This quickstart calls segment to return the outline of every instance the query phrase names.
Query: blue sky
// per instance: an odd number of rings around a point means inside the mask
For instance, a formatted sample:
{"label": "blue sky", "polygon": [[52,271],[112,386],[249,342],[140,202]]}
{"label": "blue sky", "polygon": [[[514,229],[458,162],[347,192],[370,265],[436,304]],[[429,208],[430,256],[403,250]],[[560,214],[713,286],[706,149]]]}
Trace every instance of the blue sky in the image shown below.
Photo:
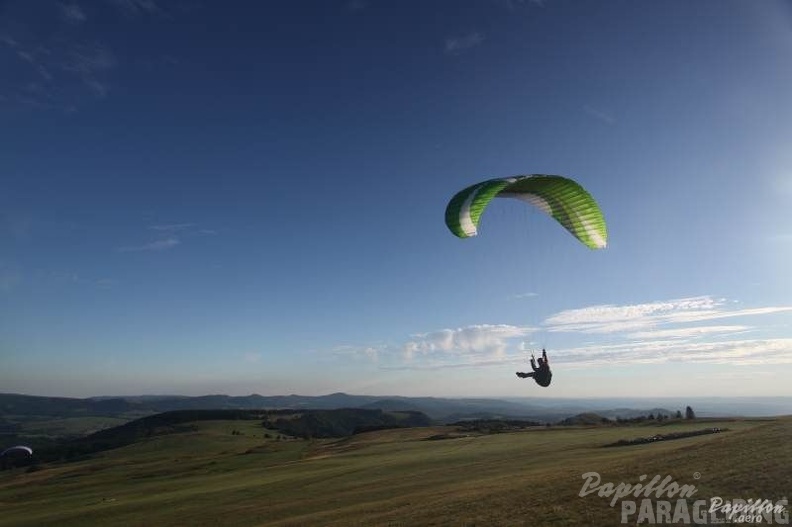
{"label": "blue sky", "polygon": [[[555,0],[234,2],[136,0],[54,1],[6,0],[0,7],[0,391],[69,396],[154,393],[319,394],[341,391],[364,394],[569,397],[713,395],[792,395],[792,206],[792,68],[792,5],[773,1],[584,2]],[[477,238],[457,240],[443,224],[444,207],[455,192],[482,179],[532,173],[562,174],[577,180],[598,200],[608,222],[609,248],[589,251],[549,218],[517,201],[504,200],[487,209]],[[532,351],[547,347],[555,375],[549,390],[515,378]]]}

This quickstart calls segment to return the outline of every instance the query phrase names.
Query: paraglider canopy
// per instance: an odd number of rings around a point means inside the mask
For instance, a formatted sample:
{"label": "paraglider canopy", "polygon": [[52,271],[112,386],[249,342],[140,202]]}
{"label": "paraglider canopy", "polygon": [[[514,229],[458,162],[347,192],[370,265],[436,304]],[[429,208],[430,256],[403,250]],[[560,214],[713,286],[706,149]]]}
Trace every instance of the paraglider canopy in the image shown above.
{"label": "paraglider canopy", "polygon": [[516,198],[535,206],[551,216],[582,243],[592,249],[606,248],[607,242],[607,228],[601,210],[591,195],[578,183],[566,177],[555,175],[534,174],[487,180],[470,186],[457,193],[450,201],[447,207],[445,216],[446,224],[453,234],[461,238],[465,238],[477,235],[477,228],[484,210],[495,197]]}
{"label": "paraglider canopy", "polygon": [[23,454],[32,455],[33,451],[30,447],[19,445],[13,446],[4,450],[0,453],[0,457],[3,457],[7,455],[17,454]]}

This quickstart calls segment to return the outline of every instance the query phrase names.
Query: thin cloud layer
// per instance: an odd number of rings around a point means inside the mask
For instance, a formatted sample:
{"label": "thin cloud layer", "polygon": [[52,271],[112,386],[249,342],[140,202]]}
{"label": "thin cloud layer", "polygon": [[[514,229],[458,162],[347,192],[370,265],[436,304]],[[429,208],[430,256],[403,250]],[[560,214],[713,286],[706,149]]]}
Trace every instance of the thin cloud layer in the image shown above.
{"label": "thin cloud layer", "polygon": [[149,228],[152,230],[163,232],[175,232],[184,231],[191,228],[196,225],[192,223],[180,223],[178,224],[174,224],[152,225]]}
{"label": "thin cloud layer", "polygon": [[[578,347],[552,349],[553,362],[579,367],[677,362],[747,364],[792,364],[792,338],[745,338],[746,334],[762,330],[762,326],[745,324],[707,324],[711,321],[727,318],[764,316],[792,311],[792,306],[738,308],[736,303],[706,295],[672,300],[630,305],[601,305],[563,311],[547,318],[543,324],[547,331],[589,334],[602,342]],[[525,339],[538,329],[525,326],[484,324],[414,335],[402,344],[359,347],[345,346],[339,355],[372,358],[384,369],[425,369],[513,364],[524,363]]]}
{"label": "thin cloud layer", "polygon": [[518,9],[520,7],[524,6],[541,7],[545,7],[545,0],[495,0],[497,3],[502,5],[508,9],[513,11]]}
{"label": "thin cloud layer", "polygon": [[546,319],[543,324],[549,332],[604,334],[653,329],[664,325],[703,322],[725,318],[764,315],[792,311],[792,306],[769,307],[742,309],[733,309],[733,303],[729,303],[724,299],[715,299],[710,296],[701,296],[673,300],[620,306],[608,305],[600,305],[563,311]]}
{"label": "thin cloud layer", "polygon": [[217,233],[211,229],[200,228],[194,223],[172,223],[170,224],[161,224],[151,225],[147,228],[153,232],[154,239],[148,242],[136,245],[129,245],[117,248],[118,252],[131,252],[164,251],[173,248],[181,244],[185,239],[203,236],[210,236]]}
{"label": "thin cloud layer", "polygon": [[751,326],[739,325],[726,325],[722,326],[704,326],[681,328],[674,328],[644,331],[629,333],[626,336],[631,339],[641,340],[656,339],[685,339],[696,338],[711,335],[716,335],[744,333],[753,329]]}
{"label": "thin cloud layer", "polygon": [[162,251],[173,248],[181,243],[179,239],[175,238],[165,238],[167,239],[157,240],[145,244],[134,246],[127,246],[117,249],[121,252],[131,252],[154,251]]}
{"label": "thin cloud layer", "polygon": [[[73,2],[42,3],[36,8],[0,20],[0,58],[9,69],[8,80],[2,87],[4,93],[0,94],[0,103],[47,110],[52,109],[70,113],[76,111],[76,105],[86,99],[86,94],[99,99],[109,96],[115,73],[120,67],[117,53],[106,43],[97,38],[94,24],[98,5]],[[137,18],[142,15],[158,15],[163,13],[160,5],[152,0],[106,0],[116,17]]]}
{"label": "thin cloud layer", "polygon": [[636,364],[685,363],[699,363],[745,365],[770,364],[792,364],[792,339],[779,338],[777,339],[751,339],[705,342],[691,342],[678,340],[662,341],[633,342],[618,344],[578,347],[554,352],[554,364],[562,363],[574,368],[597,367]]}
{"label": "thin cloud layer", "polygon": [[606,124],[611,125],[615,123],[616,119],[610,114],[596,108],[592,107],[586,104],[583,108],[585,113],[593,118],[602,122]]}
{"label": "thin cloud layer", "polygon": [[472,33],[459,37],[451,37],[446,39],[445,44],[445,52],[451,54],[456,54],[468,50],[481,44],[484,39],[483,35],[478,32],[472,32]]}
{"label": "thin cloud layer", "polygon": [[79,24],[87,20],[87,18],[84,12],[80,6],[76,4],[61,4],[61,8],[63,19],[72,24]]}
{"label": "thin cloud layer", "polygon": [[123,14],[130,17],[134,17],[146,14],[153,14],[160,13],[162,10],[158,4],[158,3],[153,0],[107,0],[113,5]]}
{"label": "thin cloud layer", "polygon": [[445,355],[452,355],[460,357],[484,356],[497,357],[503,357],[509,345],[513,340],[527,336],[531,332],[531,328],[506,325],[477,325],[454,329],[445,329],[430,333],[414,335],[412,339],[404,344],[401,349],[406,360],[411,360],[419,356],[427,356],[436,358]]}
{"label": "thin cloud layer", "polygon": [[[107,79],[118,63],[114,53],[105,45],[99,42],[86,43],[72,40],[61,42],[55,39],[43,38],[36,40],[29,37],[24,41],[5,34],[0,39],[0,53],[10,53],[16,57],[19,67],[16,84],[11,86],[15,89],[6,99],[42,108],[53,107],[67,104],[62,95],[72,86],[80,84],[96,97],[105,97],[110,89]],[[77,15],[75,11],[70,11],[72,19],[70,23],[74,26]]]}
{"label": "thin cloud layer", "polygon": [[523,299],[532,298],[539,296],[538,293],[532,292],[525,292],[527,293],[523,293],[512,295],[510,298],[514,300],[519,300]]}
{"label": "thin cloud layer", "polygon": [[401,344],[384,344],[364,346],[339,346],[331,351],[337,356],[344,358],[364,358],[379,363],[383,369],[418,369],[442,367],[462,367],[477,364],[501,363],[508,358],[510,353],[519,351],[523,348],[522,340],[537,329],[524,326],[482,324],[453,329],[444,329],[427,333],[415,334]]}

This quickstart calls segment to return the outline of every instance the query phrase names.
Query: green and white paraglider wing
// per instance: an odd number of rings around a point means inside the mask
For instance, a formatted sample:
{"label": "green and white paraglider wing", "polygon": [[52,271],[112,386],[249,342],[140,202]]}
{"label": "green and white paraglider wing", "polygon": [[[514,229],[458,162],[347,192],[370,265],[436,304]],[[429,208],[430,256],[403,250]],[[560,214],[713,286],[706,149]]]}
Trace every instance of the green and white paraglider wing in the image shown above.
{"label": "green and white paraglider wing", "polygon": [[601,211],[593,197],[578,183],[565,177],[552,175],[529,175],[488,180],[468,187],[456,194],[447,205],[445,218],[448,228],[458,237],[465,238],[476,235],[481,217],[485,209],[494,198],[516,198],[535,206],[555,219],[583,244],[593,249],[605,248],[607,244],[607,227]]}

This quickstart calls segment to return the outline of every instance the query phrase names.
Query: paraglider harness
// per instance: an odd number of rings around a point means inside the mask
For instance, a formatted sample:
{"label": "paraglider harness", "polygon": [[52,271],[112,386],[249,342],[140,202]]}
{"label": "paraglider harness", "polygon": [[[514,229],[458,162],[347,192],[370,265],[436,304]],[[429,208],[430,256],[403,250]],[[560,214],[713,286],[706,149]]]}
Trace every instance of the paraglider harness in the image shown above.
{"label": "paraglider harness", "polygon": [[532,354],[531,361],[531,366],[533,371],[529,373],[517,372],[517,376],[521,378],[526,378],[531,377],[539,385],[543,387],[547,387],[550,385],[552,378],[552,373],[550,370],[546,352],[543,348],[542,353],[542,357],[538,359],[538,367],[537,365],[537,361]]}

